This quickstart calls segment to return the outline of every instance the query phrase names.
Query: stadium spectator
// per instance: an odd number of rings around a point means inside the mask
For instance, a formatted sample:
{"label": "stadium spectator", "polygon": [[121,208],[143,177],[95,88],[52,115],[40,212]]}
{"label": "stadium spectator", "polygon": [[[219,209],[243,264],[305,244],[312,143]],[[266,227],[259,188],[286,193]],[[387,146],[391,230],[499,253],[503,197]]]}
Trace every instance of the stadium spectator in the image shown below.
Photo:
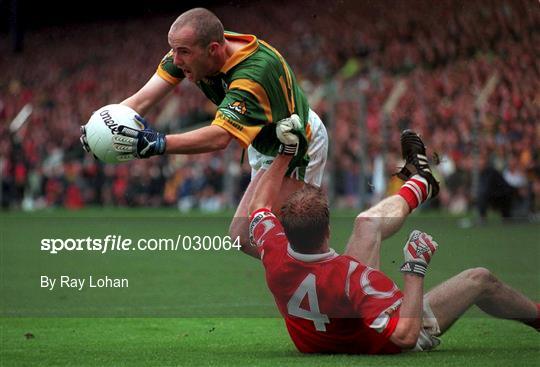
{"label": "stadium spectator", "polygon": [[507,182],[499,171],[494,168],[489,158],[485,153],[480,156],[480,171],[478,191],[477,195],[478,199],[478,209],[481,222],[486,220],[488,207],[492,207],[499,211],[501,215],[505,220],[510,219],[513,202],[516,195],[516,190]]}
{"label": "stadium spectator", "polygon": [[[501,173],[510,157],[518,157],[520,169],[526,173],[526,195],[533,197],[538,178],[532,173],[537,165],[540,140],[538,136],[540,62],[537,56],[540,18],[536,3],[523,0],[508,2],[443,0],[435,7],[425,0],[414,0],[405,4],[392,4],[393,12],[388,12],[389,1],[370,2],[330,1],[314,4],[286,3],[290,12],[283,12],[274,4],[257,4],[257,13],[249,6],[240,6],[231,13],[226,5],[214,9],[226,26],[235,26],[234,31],[255,33],[279,48],[295,70],[302,84],[310,84],[312,107],[319,112],[332,131],[333,158],[339,163],[356,152],[347,141],[359,137],[358,104],[349,98],[361,92],[365,94],[367,103],[368,151],[370,155],[381,148],[382,105],[398,80],[404,80],[408,88],[388,122],[393,135],[387,150],[397,152],[395,135],[403,128],[410,127],[421,132],[441,155],[450,157],[463,179],[441,174],[441,179],[453,181],[443,186],[440,199],[459,192],[468,208],[472,207],[469,178],[472,165],[468,161],[474,146],[493,152],[495,168]],[[82,180],[76,182],[85,204],[127,205],[127,187],[113,195],[112,178],[122,176],[126,186],[137,185],[128,175],[143,161],[107,168],[84,157],[77,143],[77,128],[98,106],[121,101],[127,90],[135,92],[154,67],[148,60],[159,60],[167,45],[164,36],[171,18],[158,17],[49,28],[42,32],[29,32],[26,41],[27,49],[48,56],[37,63],[28,57],[10,54],[5,43],[0,43],[0,65],[4,76],[0,82],[0,152],[3,207],[21,207],[24,196],[34,209],[46,205],[47,183],[53,174],[48,156],[61,157],[60,165],[69,165],[71,161],[83,162]],[[211,120],[212,114],[204,95],[190,83],[182,83],[160,107],[171,106],[173,114],[158,114],[159,107],[148,114],[147,118],[165,131],[176,131],[196,121]],[[479,117],[478,139],[472,135],[476,122],[475,100],[478,93],[496,71],[499,81]],[[9,124],[26,104],[33,105],[33,113],[16,135],[22,146],[19,151],[10,137]],[[164,185],[171,182],[181,164],[205,166],[208,160],[174,160],[166,157],[163,162]],[[357,185],[337,183],[341,191],[336,202],[346,206],[356,206]],[[329,79],[337,83],[336,104],[324,96]],[[163,205],[177,205],[169,188],[165,198],[163,187],[158,201]],[[340,163],[333,169],[338,177],[349,175],[344,165]],[[232,145],[230,156],[240,160],[241,148]],[[529,210],[539,212],[536,194]],[[361,89],[339,89],[339,85],[350,86],[362,85]],[[66,173],[63,167],[55,173],[57,179]],[[353,66],[347,73],[340,72],[347,63]],[[216,158],[227,164],[224,154],[215,154]],[[245,163],[241,169],[243,175],[249,170]],[[443,204],[449,207],[455,200],[447,200]],[[320,15],[320,6],[329,10]],[[371,161],[366,167],[370,177]],[[113,49],[102,44],[116,44]],[[291,25],[276,28],[274,24]],[[245,20],[238,25],[238,16]]]}

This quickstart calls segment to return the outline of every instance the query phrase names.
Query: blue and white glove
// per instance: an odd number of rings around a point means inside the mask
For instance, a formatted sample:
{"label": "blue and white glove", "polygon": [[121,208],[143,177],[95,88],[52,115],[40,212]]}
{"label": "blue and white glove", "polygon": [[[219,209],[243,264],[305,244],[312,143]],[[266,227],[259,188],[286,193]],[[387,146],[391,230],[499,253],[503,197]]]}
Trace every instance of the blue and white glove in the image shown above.
{"label": "blue and white glove", "polygon": [[117,134],[112,136],[113,146],[114,150],[120,153],[126,153],[119,157],[119,160],[129,160],[135,158],[148,158],[152,156],[164,154],[166,146],[166,139],[165,134],[160,133],[151,128],[146,120],[138,115],[134,118],[143,124],[144,128],[143,130],[134,129],[123,125],[118,126]]}
{"label": "blue and white glove", "polygon": [[400,269],[401,272],[413,274],[424,278],[429,263],[432,257],[438,248],[438,244],[434,241],[432,237],[426,233],[417,230],[413,230],[410,235],[403,249],[405,262]]}

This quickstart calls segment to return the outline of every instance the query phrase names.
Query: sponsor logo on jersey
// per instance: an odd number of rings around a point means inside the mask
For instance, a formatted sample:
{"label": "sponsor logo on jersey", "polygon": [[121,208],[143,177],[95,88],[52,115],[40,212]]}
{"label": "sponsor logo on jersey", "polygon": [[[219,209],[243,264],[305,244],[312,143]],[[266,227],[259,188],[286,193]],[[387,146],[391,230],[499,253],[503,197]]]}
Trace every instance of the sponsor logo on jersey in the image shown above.
{"label": "sponsor logo on jersey", "polygon": [[231,103],[229,103],[227,107],[231,110],[232,110],[242,115],[245,115],[247,111],[246,105],[244,101],[235,101]]}
{"label": "sponsor logo on jersey", "polygon": [[221,118],[228,122],[230,125],[240,131],[242,131],[244,127],[240,124],[235,121],[241,120],[240,119],[240,117],[234,112],[227,109],[220,109],[218,113],[218,118]]}
{"label": "sponsor logo on jersey", "polygon": [[229,121],[231,125],[240,131],[244,130],[243,129],[243,126],[233,121]]}

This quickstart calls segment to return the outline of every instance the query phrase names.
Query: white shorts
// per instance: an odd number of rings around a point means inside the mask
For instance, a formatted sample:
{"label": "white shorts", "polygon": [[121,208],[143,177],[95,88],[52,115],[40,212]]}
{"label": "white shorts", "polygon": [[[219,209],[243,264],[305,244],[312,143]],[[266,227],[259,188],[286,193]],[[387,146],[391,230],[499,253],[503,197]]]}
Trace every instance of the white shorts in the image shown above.
{"label": "white shorts", "polygon": [[[307,152],[310,158],[309,163],[305,170],[303,181],[317,187],[321,186],[325,165],[327,160],[328,144],[328,137],[326,129],[324,125],[317,114],[310,109],[309,113],[308,120],[312,133]],[[253,179],[260,169],[267,170],[275,157],[262,154],[251,145],[248,148],[248,155],[249,163],[252,169],[251,178]],[[291,177],[301,180],[301,176],[298,168],[292,172]]]}
{"label": "white shorts", "polygon": [[439,325],[437,320],[426,297],[424,297],[423,304],[423,323],[417,343],[414,349],[410,351],[428,351],[433,349],[440,345],[441,341],[437,336],[441,334]]}

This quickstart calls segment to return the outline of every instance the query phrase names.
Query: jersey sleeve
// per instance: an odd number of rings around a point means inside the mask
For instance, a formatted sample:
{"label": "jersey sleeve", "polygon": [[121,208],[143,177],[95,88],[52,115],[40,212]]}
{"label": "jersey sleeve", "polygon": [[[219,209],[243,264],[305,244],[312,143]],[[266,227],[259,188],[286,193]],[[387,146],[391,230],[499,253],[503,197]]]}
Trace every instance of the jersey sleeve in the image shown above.
{"label": "jersey sleeve", "polygon": [[268,98],[264,89],[260,84],[254,81],[246,79],[237,79],[232,82],[227,91],[224,98],[218,107],[215,118],[212,124],[221,126],[237,139],[245,149],[252,142],[263,127],[272,122],[272,115]]}
{"label": "jersey sleeve", "polygon": [[179,83],[185,76],[182,70],[174,65],[173,60],[173,51],[171,50],[163,57],[156,71],[156,74],[169,83],[175,85]]}
{"label": "jersey sleeve", "polygon": [[250,243],[251,245],[256,247],[265,267],[268,267],[270,263],[276,262],[278,257],[286,253],[288,241],[282,225],[277,217],[267,208],[261,208],[252,213],[250,217],[249,233]]}
{"label": "jersey sleeve", "polygon": [[356,316],[361,318],[366,327],[373,329],[384,337],[389,338],[395,329],[398,319],[398,314],[396,311],[401,304],[403,295],[394,282],[383,273],[375,269],[364,266],[352,260],[349,267],[349,272],[345,291],[353,306]]}

